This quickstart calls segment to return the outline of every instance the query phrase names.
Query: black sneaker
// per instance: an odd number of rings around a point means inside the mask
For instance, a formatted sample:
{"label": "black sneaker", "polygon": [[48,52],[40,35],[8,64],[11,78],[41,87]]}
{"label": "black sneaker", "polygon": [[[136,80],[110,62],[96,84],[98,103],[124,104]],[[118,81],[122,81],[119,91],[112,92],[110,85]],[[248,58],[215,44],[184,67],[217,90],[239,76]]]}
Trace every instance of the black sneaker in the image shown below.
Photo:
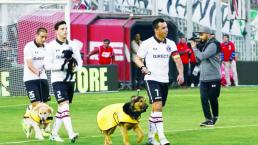
{"label": "black sneaker", "polygon": [[215,124],[218,119],[218,117],[213,117],[212,121],[214,125],[215,125]]}
{"label": "black sneaker", "polygon": [[214,125],[213,121],[212,120],[208,120],[199,124],[201,125],[199,126],[206,127],[213,127]]}

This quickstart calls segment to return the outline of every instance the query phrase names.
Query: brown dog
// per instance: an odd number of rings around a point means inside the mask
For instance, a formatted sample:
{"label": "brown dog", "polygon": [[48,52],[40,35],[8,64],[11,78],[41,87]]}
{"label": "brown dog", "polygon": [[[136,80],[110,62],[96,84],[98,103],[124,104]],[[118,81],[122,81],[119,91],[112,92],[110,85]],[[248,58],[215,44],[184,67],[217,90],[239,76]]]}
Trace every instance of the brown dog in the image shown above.
{"label": "brown dog", "polygon": [[114,132],[117,126],[121,127],[120,128],[123,139],[124,145],[130,145],[129,140],[128,134],[128,130],[133,129],[135,133],[136,133],[138,137],[137,139],[137,143],[139,143],[143,140],[144,134],[142,129],[140,126],[139,121],[141,114],[141,113],[145,112],[148,107],[148,106],[144,97],[140,96],[132,96],[131,101],[127,103],[122,103],[114,104],[107,106],[99,111],[97,117],[97,122],[100,129],[104,135],[104,145],[108,145],[112,144],[111,137],[111,136]]}

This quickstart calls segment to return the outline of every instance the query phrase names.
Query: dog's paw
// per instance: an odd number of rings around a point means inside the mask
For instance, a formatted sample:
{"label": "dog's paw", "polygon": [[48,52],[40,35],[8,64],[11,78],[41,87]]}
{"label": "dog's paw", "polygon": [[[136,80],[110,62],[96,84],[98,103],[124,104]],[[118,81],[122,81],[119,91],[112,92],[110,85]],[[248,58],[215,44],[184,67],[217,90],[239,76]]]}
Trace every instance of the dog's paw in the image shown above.
{"label": "dog's paw", "polygon": [[35,139],[40,140],[44,140],[44,137],[42,136],[35,136]]}

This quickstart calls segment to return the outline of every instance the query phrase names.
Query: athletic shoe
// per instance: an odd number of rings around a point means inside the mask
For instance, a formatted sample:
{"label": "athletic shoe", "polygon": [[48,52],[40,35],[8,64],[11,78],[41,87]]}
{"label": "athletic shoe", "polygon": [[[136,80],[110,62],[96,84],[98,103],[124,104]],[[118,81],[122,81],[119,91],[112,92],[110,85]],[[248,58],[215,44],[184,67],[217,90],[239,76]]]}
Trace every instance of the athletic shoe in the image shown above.
{"label": "athletic shoe", "polygon": [[170,145],[170,142],[165,138],[164,138],[160,139],[160,141],[161,145]]}
{"label": "athletic shoe", "polygon": [[74,133],[73,137],[69,140],[71,140],[71,143],[75,143],[79,136],[79,133]]}
{"label": "athletic shoe", "polygon": [[213,117],[212,121],[215,126],[216,121],[217,123],[218,117]]}
{"label": "athletic shoe", "polygon": [[160,145],[160,143],[154,138],[148,138],[148,142],[147,145]]}
{"label": "athletic shoe", "polygon": [[58,135],[50,135],[49,139],[52,141],[59,142],[64,142],[64,140]]}
{"label": "athletic shoe", "polygon": [[213,121],[212,120],[209,120],[205,121],[201,123],[200,122],[200,126],[205,127],[213,127],[214,125]]}

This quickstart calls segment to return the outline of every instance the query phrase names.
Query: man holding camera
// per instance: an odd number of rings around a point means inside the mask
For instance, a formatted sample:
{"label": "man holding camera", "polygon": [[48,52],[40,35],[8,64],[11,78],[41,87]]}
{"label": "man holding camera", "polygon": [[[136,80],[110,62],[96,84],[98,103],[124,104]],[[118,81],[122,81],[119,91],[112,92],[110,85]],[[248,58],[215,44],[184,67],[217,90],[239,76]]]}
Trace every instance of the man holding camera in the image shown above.
{"label": "man holding camera", "polygon": [[215,38],[211,38],[210,35],[211,33],[208,27],[202,27],[199,33],[200,33],[200,37],[201,41],[205,44],[202,50],[197,49],[195,41],[191,41],[191,48],[192,46],[194,52],[197,59],[200,63],[200,91],[202,107],[204,115],[206,119],[204,122],[200,123],[200,126],[214,126],[218,118],[219,113],[219,109],[218,98],[220,94],[220,87],[221,89],[220,82],[221,77],[220,66],[220,48],[216,45]]}

